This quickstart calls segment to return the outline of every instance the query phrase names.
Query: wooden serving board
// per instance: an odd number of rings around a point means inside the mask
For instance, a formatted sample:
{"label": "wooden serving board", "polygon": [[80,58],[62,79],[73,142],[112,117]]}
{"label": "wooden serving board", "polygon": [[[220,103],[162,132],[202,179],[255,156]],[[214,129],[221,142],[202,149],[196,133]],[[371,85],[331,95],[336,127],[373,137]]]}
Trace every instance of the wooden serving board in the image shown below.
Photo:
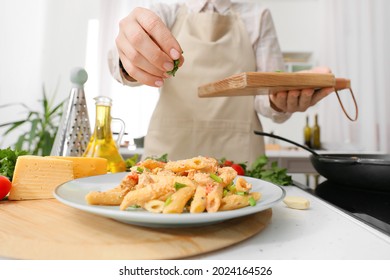
{"label": "wooden serving board", "polygon": [[276,72],[243,72],[215,82],[203,85],[198,88],[198,93],[199,97],[239,96],[257,95],[268,94],[272,92],[277,92],[298,89],[303,89],[312,88],[317,89],[331,87],[340,90],[350,88],[350,80],[342,78],[335,78],[333,74],[309,73],[296,72],[292,73]]}
{"label": "wooden serving board", "polygon": [[248,216],[227,221],[217,224],[192,228],[160,229],[140,227],[122,223],[117,221],[78,210],[62,204],[53,198],[46,200],[12,201],[0,201],[0,256],[15,259],[89,259],[176,259],[188,257],[227,247],[244,240],[262,231],[268,224],[272,216],[272,210],[270,209]]}

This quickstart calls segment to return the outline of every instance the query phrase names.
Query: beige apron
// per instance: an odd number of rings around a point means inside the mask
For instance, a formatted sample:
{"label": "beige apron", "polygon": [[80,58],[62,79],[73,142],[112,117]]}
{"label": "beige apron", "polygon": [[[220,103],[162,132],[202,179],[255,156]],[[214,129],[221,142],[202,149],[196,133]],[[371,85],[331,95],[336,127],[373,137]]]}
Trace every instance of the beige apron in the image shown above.
{"label": "beige apron", "polygon": [[227,15],[220,15],[216,13],[188,13],[184,5],[179,11],[172,32],[184,50],[185,62],[181,68],[177,71],[176,76],[166,80],[151,121],[145,141],[145,156],[158,156],[167,153],[170,160],[186,159],[199,155],[218,158],[224,157],[237,162],[252,162],[260,155],[264,154],[264,144],[262,138],[254,134],[253,130],[263,130],[254,109],[254,97],[233,97],[199,98],[197,94],[197,87],[202,84],[209,83],[236,73],[256,70],[255,57],[248,35],[243,23],[232,9]]}

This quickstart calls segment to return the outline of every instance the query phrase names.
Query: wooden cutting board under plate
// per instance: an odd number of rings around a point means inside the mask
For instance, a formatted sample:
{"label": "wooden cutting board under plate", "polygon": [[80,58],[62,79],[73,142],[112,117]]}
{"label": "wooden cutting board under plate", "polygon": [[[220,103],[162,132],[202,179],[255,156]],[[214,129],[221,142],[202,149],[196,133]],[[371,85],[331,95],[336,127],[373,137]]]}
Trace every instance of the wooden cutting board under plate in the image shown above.
{"label": "wooden cutting board under plate", "polygon": [[0,201],[0,256],[13,259],[90,259],[178,259],[194,256],[227,247],[238,243],[262,231],[268,224],[272,216],[272,210],[270,209],[251,215],[211,225],[187,228],[167,228],[161,229],[141,227],[122,223],[111,219],[84,212],[60,203],[54,199],[46,200],[12,201]]}
{"label": "wooden cutting board under plate", "polygon": [[277,72],[244,72],[228,77],[224,79],[200,86],[198,89],[198,93],[199,97],[237,96],[259,95],[274,92],[286,91],[296,89],[303,89],[312,88],[317,89],[331,87],[340,90],[350,88],[350,80],[342,78],[335,78],[333,74],[327,73],[309,73],[295,72],[291,73]]}

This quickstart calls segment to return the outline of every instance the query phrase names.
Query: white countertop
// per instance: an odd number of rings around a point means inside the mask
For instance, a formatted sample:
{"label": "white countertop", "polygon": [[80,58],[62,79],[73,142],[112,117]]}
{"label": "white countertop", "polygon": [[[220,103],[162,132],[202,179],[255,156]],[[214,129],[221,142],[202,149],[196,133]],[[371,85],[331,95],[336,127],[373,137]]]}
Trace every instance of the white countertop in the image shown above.
{"label": "white countertop", "polygon": [[296,187],[286,187],[287,195],[301,196],[310,199],[311,207],[306,210],[298,210],[287,208],[282,201],[273,207],[273,214],[270,224],[262,231],[253,237],[236,245],[221,250],[198,256],[191,259],[256,259],[279,260],[336,260],[347,259],[351,260],[372,259],[390,259],[390,237],[343,212],[323,201]]}
{"label": "white countertop", "polygon": [[[273,207],[273,214],[270,222],[265,229],[249,239],[224,249],[197,256],[189,259],[204,260],[255,260],[259,259],[270,260],[378,260],[390,260],[390,237],[341,211],[322,200],[317,198],[295,186],[285,187],[287,195],[307,197],[312,205],[308,210],[298,210],[287,208],[282,201]],[[7,259],[0,256],[0,260]]]}

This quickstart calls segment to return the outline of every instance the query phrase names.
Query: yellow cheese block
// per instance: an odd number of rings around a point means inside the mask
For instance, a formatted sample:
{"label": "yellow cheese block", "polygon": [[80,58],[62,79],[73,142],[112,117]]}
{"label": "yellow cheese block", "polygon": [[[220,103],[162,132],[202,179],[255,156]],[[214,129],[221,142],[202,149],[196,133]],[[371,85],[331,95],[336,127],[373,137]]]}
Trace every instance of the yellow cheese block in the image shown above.
{"label": "yellow cheese block", "polygon": [[74,176],[75,179],[84,177],[107,174],[107,159],[103,158],[80,157],[75,157],[53,156],[49,156],[46,158],[54,158],[61,159],[70,160],[73,162]]}
{"label": "yellow cheese block", "polygon": [[73,162],[69,160],[52,158],[48,158],[37,156],[26,155],[24,156],[18,156],[16,163],[12,183],[12,187],[8,199],[11,200],[16,200],[39,199],[53,198],[53,190],[59,185],[70,180],[74,180],[73,169]]}

